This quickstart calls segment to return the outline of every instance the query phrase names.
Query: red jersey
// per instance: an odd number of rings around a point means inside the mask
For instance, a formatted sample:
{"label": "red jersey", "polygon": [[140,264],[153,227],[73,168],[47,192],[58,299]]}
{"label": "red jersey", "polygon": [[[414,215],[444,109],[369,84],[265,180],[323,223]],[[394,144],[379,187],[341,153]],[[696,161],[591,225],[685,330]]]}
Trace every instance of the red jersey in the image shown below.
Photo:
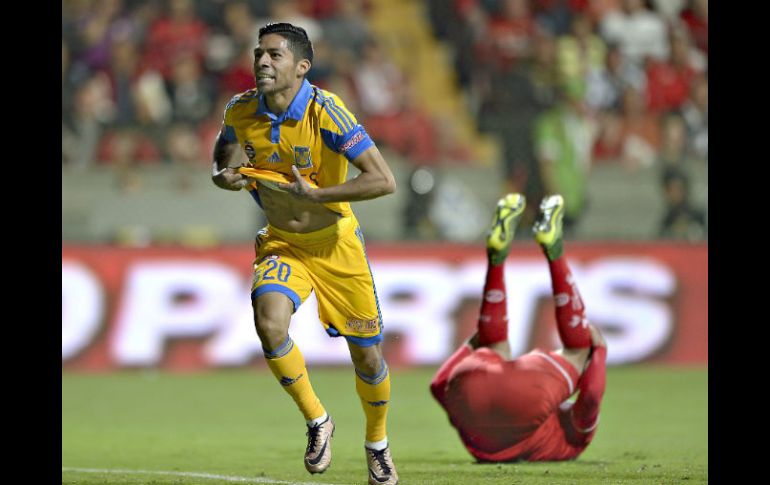
{"label": "red jersey", "polygon": [[466,345],[457,351],[440,369],[431,385],[433,395],[445,409],[453,426],[457,429],[466,448],[478,461],[514,461],[518,460],[539,461],[566,460],[576,458],[591,441],[596,427],[580,431],[574,426],[571,411],[572,404],[565,401],[576,392],[579,375],[575,368],[556,353],[536,350],[509,362],[490,348],[480,348],[474,351]]}

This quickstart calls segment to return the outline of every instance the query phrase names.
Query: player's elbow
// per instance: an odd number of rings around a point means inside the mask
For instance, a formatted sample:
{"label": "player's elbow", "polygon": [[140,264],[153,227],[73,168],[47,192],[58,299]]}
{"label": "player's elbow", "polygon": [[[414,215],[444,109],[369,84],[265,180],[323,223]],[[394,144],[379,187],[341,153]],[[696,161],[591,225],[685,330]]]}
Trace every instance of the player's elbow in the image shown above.
{"label": "player's elbow", "polygon": [[381,196],[391,194],[396,191],[396,179],[393,175],[390,170],[382,170],[379,174],[379,179],[377,185],[378,196],[383,197]]}
{"label": "player's elbow", "polygon": [[396,182],[394,176],[391,174],[384,175],[383,183],[381,183],[381,195],[388,195],[396,192]]}
{"label": "player's elbow", "polygon": [[378,174],[377,176],[370,179],[370,184],[368,190],[367,189],[368,194],[367,198],[376,198],[388,195],[394,193],[396,189],[396,183],[392,175],[386,174]]}

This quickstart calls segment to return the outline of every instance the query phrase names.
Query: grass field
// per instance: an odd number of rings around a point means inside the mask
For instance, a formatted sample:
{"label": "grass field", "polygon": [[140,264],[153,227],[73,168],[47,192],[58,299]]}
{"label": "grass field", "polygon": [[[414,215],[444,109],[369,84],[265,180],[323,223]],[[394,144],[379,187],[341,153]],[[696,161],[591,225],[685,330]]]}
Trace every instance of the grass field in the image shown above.
{"label": "grass field", "polygon": [[[140,371],[101,375],[62,374],[62,484],[179,484],[262,483],[366,484],[366,467],[363,452],[363,413],[355,393],[352,369],[310,369],[314,387],[337,424],[332,465],[325,474],[310,476],[301,464],[305,446],[304,423],[290,398],[281,390],[270,373],[240,370],[184,375]],[[639,366],[609,369],[600,426],[593,443],[577,461],[561,463],[487,465],[475,464],[426,388],[434,369],[393,371],[389,436],[402,484],[699,484],[708,482],[707,368],[674,368]]]}

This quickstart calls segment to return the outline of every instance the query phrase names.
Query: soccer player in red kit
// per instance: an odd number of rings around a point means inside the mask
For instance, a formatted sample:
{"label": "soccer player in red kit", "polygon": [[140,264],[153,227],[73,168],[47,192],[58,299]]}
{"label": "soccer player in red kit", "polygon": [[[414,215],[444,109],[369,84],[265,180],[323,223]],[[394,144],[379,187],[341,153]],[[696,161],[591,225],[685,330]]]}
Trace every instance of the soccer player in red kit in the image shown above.
{"label": "soccer player in red kit", "polygon": [[[430,386],[432,394],[446,411],[467,450],[480,462],[571,460],[576,458],[593,439],[599,420],[599,409],[605,386],[606,344],[599,331],[586,320],[583,303],[563,253],[562,226],[564,203],[562,196],[554,195],[544,198],[540,206],[540,215],[532,230],[548,261],[555,303],[558,332],[564,348],[550,352],[536,349],[513,360],[507,338],[507,325],[504,262],[512,243],[516,226],[524,210],[525,200],[521,194],[509,194],[499,201],[487,241],[488,267],[477,331],[438,370]],[[577,400],[569,400],[577,392]]]}

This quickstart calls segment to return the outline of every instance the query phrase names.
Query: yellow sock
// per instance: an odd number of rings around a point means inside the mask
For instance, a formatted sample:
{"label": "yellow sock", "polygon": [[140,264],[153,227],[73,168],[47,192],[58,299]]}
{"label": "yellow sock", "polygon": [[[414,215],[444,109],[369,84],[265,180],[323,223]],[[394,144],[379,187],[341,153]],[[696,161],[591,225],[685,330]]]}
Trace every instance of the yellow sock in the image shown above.
{"label": "yellow sock", "polygon": [[270,353],[265,350],[265,357],[269,367],[284,389],[293,399],[307,421],[324,415],[325,411],[314,391],[310,382],[304,359],[300,351],[291,338],[287,338],[286,342],[278,349]]}
{"label": "yellow sock", "polygon": [[383,369],[379,374],[373,377],[366,376],[362,377],[359,373],[356,373],[356,389],[361,401],[364,412],[366,416],[366,441],[371,442],[377,442],[386,438],[386,423],[390,397],[390,379],[387,365],[383,361]]}

